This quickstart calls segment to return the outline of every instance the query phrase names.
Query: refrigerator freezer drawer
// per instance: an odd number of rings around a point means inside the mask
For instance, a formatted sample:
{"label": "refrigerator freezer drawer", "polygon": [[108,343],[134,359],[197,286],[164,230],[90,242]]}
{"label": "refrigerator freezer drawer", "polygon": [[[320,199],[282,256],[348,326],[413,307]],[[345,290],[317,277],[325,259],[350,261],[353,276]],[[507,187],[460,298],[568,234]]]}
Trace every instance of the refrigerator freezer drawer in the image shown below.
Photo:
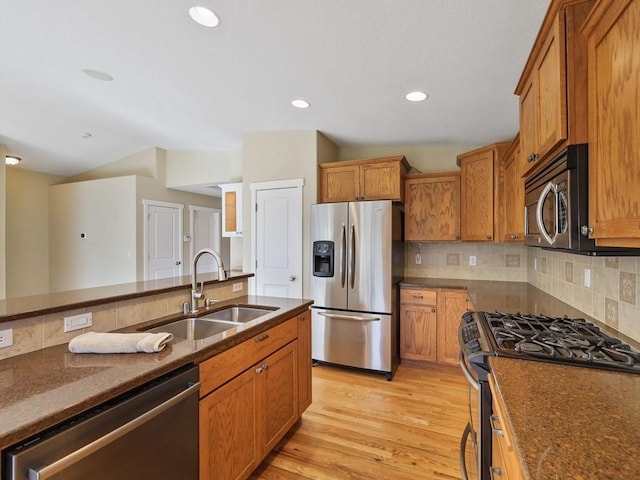
{"label": "refrigerator freezer drawer", "polygon": [[323,310],[312,308],[312,359],[319,361],[360,368],[386,372],[392,372],[394,359],[393,346],[395,337],[392,316],[388,315],[332,310]]}

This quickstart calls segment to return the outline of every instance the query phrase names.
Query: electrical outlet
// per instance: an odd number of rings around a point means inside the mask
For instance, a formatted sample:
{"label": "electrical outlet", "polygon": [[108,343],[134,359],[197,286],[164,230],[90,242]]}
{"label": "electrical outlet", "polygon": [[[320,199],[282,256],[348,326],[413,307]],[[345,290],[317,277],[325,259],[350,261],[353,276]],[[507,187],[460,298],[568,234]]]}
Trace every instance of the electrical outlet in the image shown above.
{"label": "electrical outlet", "polygon": [[476,266],[476,256],[473,256],[473,255],[469,257],[469,265],[472,266]]}
{"label": "electrical outlet", "polygon": [[68,317],[64,317],[64,333],[69,332],[81,329],[92,326],[92,312],[87,312],[89,313],[84,313],[73,316]]}
{"label": "electrical outlet", "polygon": [[415,256],[415,263],[416,265],[420,265],[421,263],[421,255],[420,253],[416,253]]}
{"label": "electrical outlet", "polygon": [[590,288],[591,282],[591,272],[589,268],[585,268],[584,271],[584,285],[585,287]]}
{"label": "electrical outlet", "polygon": [[2,348],[9,347],[13,345],[13,329],[11,328],[11,329],[0,330],[0,348]]}
{"label": "electrical outlet", "polygon": [[536,270],[538,269],[537,267],[537,257],[534,257],[534,270],[538,271]]}
{"label": "electrical outlet", "polygon": [[232,291],[234,292],[238,292],[243,290],[243,283],[239,282],[238,283],[234,283],[232,287]]}

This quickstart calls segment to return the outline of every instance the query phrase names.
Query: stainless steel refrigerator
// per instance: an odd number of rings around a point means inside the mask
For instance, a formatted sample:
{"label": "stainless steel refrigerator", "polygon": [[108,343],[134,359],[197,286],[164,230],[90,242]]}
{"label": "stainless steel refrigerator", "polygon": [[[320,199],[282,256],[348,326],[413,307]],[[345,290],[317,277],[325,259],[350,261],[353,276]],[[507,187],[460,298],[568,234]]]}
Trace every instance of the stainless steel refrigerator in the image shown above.
{"label": "stainless steel refrigerator", "polygon": [[383,372],[391,380],[399,362],[398,283],[402,280],[404,268],[403,221],[401,208],[390,201],[364,201],[360,202],[327,203],[311,205],[312,270],[310,284],[310,292],[314,302],[312,306],[312,358],[317,361]]}

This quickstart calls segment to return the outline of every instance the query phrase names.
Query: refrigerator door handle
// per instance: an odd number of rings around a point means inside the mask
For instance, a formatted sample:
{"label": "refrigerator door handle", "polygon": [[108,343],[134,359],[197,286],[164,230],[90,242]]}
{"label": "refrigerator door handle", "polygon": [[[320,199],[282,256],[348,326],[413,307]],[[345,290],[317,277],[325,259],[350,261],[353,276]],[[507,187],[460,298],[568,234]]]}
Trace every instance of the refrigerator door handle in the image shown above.
{"label": "refrigerator door handle", "polygon": [[340,256],[339,260],[340,266],[339,265],[340,271],[341,286],[343,289],[345,285],[346,265],[346,254],[345,256],[346,248],[346,227],[343,223],[341,231],[340,250]]}
{"label": "refrigerator door handle", "polygon": [[331,313],[322,312],[318,312],[318,315],[325,317],[329,319],[345,320],[354,321],[369,322],[376,321],[380,321],[379,317],[358,316],[350,315],[346,315]]}
{"label": "refrigerator door handle", "polygon": [[356,248],[355,229],[355,225],[351,224],[351,247],[350,278],[350,285],[351,289],[354,289],[355,281],[355,277],[356,259],[355,261],[356,253]]}

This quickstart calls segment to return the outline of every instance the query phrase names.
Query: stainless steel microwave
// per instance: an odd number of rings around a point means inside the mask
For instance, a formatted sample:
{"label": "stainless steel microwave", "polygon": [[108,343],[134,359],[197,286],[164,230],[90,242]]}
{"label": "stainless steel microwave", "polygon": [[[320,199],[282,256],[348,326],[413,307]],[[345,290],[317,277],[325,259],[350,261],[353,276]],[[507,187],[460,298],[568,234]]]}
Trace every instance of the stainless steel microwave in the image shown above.
{"label": "stainless steel microwave", "polygon": [[525,182],[525,245],[564,250],[589,255],[638,255],[639,250],[602,247],[597,247],[593,239],[588,238],[588,209],[589,205],[588,192],[589,185],[588,176],[588,144],[570,145],[539,171]]}

